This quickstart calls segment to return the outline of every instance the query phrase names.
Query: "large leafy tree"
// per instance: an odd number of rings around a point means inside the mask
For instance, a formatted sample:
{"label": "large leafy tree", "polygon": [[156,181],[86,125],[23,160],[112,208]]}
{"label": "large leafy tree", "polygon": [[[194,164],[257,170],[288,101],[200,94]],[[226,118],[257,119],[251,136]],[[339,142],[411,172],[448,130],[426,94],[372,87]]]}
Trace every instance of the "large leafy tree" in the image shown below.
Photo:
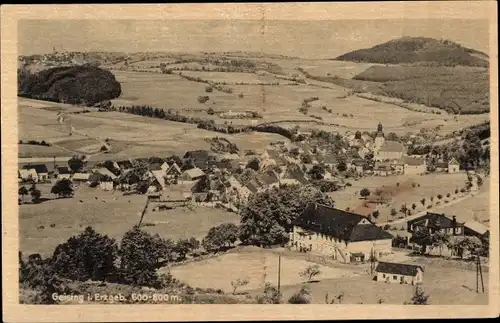
{"label": "large leafy tree", "polygon": [[158,234],[152,235],[136,226],[124,234],[121,243],[120,254],[121,258],[120,267],[122,277],[126,283],[143,286],[149,286],[158,287],[159,281],[156,269],[162,265],[165,260],[171,260],[173,253],[174,244],[169,240],[162,239]]}
{"label": "large leafy tree", "polygon": [[52,257],[52,266],[55,271],[62,276],[74,280],[84,281],[89,279],[94,280],[103,280],[114,279],[116,272],[115,261],[118,255],[118,248],[115,240],[105,235],[98,234],[92,227],[87,227],[82,234],[71,237],[64,243],[57,246]]}
{"label": "large leafy tree", "polygon": [[229,247],[237,241],[239,231],[238,226],[232,223],[224,223],[210,229],[205,237],[202,241],[202,245],[206,250],[211,252],[215,252],[219,250],[224,247]]}
{"label": "large leafy tree", "polygon": [[292,223],[304,210],[309,203],[317,203],[329,205],[333,205],[333,201],[328,197],[324,195],[317,189],[313,187],[305,187],[297,185],[284,185],[284,186],[267,190],[253,195],[247,204],[241,211],[240,239],[243,243],[250,244],[264,245],[281,244],[286,242],[288,238],[287,232],[292,228]]}
{"label": "large leafy tree", "polygon": [[73,156],[72,158],[68,160],[68,165],[73,172],[78,172],[82,170],[85,167],[86,163],[83,157],[79,156]]}
{"label": "large leafy tree", "polygon": [[58,181],[57,181],[55,185],[51,188],[51,193],[59,196],[60,197],[72,197],[74,193],[73,189],[73,185],[71,181],[68,179],[62,179]]}

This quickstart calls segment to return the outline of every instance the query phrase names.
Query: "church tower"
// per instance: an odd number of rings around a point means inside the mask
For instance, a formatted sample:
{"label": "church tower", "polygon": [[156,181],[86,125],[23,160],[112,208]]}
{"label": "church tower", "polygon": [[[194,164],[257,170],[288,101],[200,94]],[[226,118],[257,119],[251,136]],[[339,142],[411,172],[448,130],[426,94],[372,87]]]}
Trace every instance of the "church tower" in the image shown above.
{"label": "church tower", "polygon": [[374,146],[375,150],[377,150],[384,144],[385,140],[385,136],[383,132],[383,127],[381,123],[379,122],[377,129],[377,133],[374,142]]}

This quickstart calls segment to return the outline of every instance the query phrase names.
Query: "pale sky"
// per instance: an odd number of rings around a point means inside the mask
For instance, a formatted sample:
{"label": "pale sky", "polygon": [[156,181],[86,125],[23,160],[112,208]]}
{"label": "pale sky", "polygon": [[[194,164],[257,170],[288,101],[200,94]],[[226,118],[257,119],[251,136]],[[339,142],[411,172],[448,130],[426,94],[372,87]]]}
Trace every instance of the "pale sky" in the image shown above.
{"label": "pale sky", "polygon": [[21,20],[18,25],[18,47],[20,55],[39,54],[51,52],[52,46],[61,51],[118,51],[122,52],[159,51],[185,52],[202,51],[216,52],[221,51],[260,51],[268,53],[311,58],[333,58],[346,52],[362,48],[367,48],[403,36],[422,36],[440,39],[449,39],[462,45],[488,53],[488,20],[435,19],[427,20],[378,20],[293,21],[273,20],[269,21],[251,20]]}

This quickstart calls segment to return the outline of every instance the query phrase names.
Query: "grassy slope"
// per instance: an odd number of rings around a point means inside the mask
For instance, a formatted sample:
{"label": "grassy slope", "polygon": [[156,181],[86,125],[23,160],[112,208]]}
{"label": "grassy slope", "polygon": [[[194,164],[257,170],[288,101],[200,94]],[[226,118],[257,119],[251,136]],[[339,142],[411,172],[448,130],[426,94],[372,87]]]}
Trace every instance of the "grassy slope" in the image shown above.
{"label": "grassy slope", "polygon": [[405,37],[381,44],[368,49],[363,49],[347,53],[336,58],[336,60],[347,61],[389,64],[405,64],[393,66],[373,66],[350,79],[309,75],[309,77],[323,81],[333,83],[360,91],[399,98],[407,101],[443,109],[451,113],[473,114],[489,112],[489,87],[488,58],[486,54],[459,45],[449,41],[441,41],[430,38],[416,37]]}

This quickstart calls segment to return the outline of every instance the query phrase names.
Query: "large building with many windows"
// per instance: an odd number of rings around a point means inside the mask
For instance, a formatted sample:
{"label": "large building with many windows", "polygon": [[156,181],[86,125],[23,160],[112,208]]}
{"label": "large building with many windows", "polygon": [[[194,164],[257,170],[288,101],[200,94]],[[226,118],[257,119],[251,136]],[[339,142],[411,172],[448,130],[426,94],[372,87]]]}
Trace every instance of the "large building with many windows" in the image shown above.
{"label": "large building with many windows", "polygon": [[382,229],[371,222],[367,217],[357,214],[344,211],[328,206],[317,204],[310,204],[297,219],[293,222],[293,230],[290,234],[290,239],[289,246],[295,250],[325,256],[331,259],[339,260],[347,263],[357,261],[368,261],[372,256],[376,259],[381,259],[386,254],[391,253],[392,243],[392,235]]}

